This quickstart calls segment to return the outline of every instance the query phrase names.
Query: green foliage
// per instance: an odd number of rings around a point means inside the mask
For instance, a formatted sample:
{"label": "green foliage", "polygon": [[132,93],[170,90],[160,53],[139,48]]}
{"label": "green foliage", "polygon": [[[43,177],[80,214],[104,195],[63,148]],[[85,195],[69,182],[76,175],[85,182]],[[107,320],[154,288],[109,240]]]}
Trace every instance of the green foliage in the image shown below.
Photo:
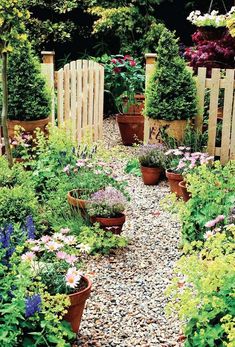
{"label": "green foliage", "polygon": [[29,18],[29,11],[26,9],[24,0],[1,0],[0,9],[0,54],[7,52],[11,52],[15,44],[26,39],[25,28],[25,23]]}
{"label": "green foliage", "polygon": [[185,248],[186,254],[179,260],[175,269],[176,277],[173,278],[171,286],[167,289],[167,294],[171,296],[171,301],[168,305],[168,310],[178,314],[179,318],[184,322],[185,347],[203,346],[206,347],[222,346],[233,347],[235,339],[235,302],[234,298],[235,288],[235,226],[228,226],[223,233],[218,233],[210,238],[206,241],[201,251],[202,242],[194,242]]}
{"label": "green foliage", "polygon": [[91,253],[94,254],[100,253],[103,254],[108,254],[112,249],[125,247],[127,245],[127,241],[125,237],[113,234],[114,233],[110,232],[100,229],[98,225],[96,223],[96,225],[92,227],[88,226],[83,226],[78,237],[79,242],[81,242],[87,244],[91,247]]}
{"label": "green foliage", "polygon": [[163,25],[158,23],[159,22],[154,15],[155,7],[160,4],[163,0],[151,0],[146,1],[138,0],[134,3],[129,1],[112,1],[111,5],[109,1],[85,0],[88,7],[88,12],[96,18],[93,25],[93,34],[97,36],[105,35],[108,39],[110,35],[119,40],[120,46],[120,51],[124,53],[128,52],[132,54],[136,52],[141,55],[147,51],[153,51],[159,38],[160,33],[163,29]]}
{"label": "green foliage", "polygon": [[45,81],[41,75],[39,62],[34,55],[29,43],[27,41],[22,47],[18,47],[10,56],[9,61],[9,74],[8,78],[9,92],[9,119],[16,120],[36,120],[48,117],[50,112],[50,99],[48,91],[47,92]]}
{"label": "green foliage", "polygon": [[171,120],[184,119],[189,119],[196,115],[197,111],[196,102],[196,86],[191,73],[186,67],[186,65],[183,59],[179,57],[177,40],[175,39],[174,34],[167,30],[165,30],[161,36],[157,50],[158,60],[153,74],[151,77],[147,88],[146,95],[145,114],[149,117],[155,119]]}
{"label": "green foliage", "polygon": [[96,59],[104,65],[105,75],[105,90],[111,94],[115,100],[117,108],[119,112],[123,112],[124,106],[124,97],[126,100],[127,106],[130,106],[131,104],[135,104],[135,94],[143,94],[144,90],[145,74],[144,70],[140,63],[139,59],[135,59],[128,55],[115,55],[111,56],[105,55],[100,58]]}
{"label": "green foliage", "polygon": [[231,209],[235,204],[235,161],[232,161],[223,167],[217,160],[212,168],[205,165],[198,167],[193,173],[186,175],[186,180],[188,184],[188,191],[191,193],[192,197],[186,204],[182,204],[180,210],[180,218],[182,222],[182,232],[183,240],[186,241],[203,240],[206,229],[205,225],[208,221],[212,220],[218,216],[223,214],[226,219],[229,215]]}
{"label": "green foliage", "polygon": [[38,220],[40,211],[39,205],[33,189],[27,186],[23,185],[17,185],[11,188],[5,187],[0,188],[0,225],[3,226],[9,223],[22,223],[22,221],[25,221],[26,217],[30,215],[35,219],[33,220]]}
{"label": "green foliage", "polygon": [[136,176],[141,177],[141,173],[139,160],[135,158],[134,159],[130,159],[127,164],[124,170],[126,172],[124,173],[132,174]]}

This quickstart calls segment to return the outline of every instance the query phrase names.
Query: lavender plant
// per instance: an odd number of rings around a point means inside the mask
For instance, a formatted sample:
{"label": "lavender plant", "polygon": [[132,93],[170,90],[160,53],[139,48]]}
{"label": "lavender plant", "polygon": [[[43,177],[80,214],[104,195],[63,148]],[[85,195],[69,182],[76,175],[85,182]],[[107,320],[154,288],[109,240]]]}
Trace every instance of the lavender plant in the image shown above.
{"label": "lavender plant", "polygon": [[109,217],[115,217],[121,214],[125,209],[127,202],[126,198],[125,197],[121,192],[116,189],[112,187],[108,186],[104,190],[100,190],[95,193],[92,195],[88,205],[87,211],[90,216]]}
{"label": "lavender plant", "polygon": [[154,145],[148,145],[142,146],[140,151],[139,160],[140,164],[145,167],[150,167],[154,168],[155,167],[159,167],[161,168],[165,166],[165,152],[166,148],[162,145],[160,144],[156,145],[152,144]]}

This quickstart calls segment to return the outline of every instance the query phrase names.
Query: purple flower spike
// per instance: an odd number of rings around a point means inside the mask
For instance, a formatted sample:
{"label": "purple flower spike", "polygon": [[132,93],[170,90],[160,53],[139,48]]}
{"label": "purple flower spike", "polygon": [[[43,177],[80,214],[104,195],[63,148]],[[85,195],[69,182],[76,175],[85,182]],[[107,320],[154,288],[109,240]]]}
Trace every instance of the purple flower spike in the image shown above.
{"label": "purple flower spike", "polygon": [[34,240],[35,238],[35,228],[32,216],[28,216],[26,219],[26,226],[28,239],[30,239]]}
{"label": "purple flower spike", "polygon": [[26,318],[28,318],[32,316],[37,312],[40,312],[41,308],[41,302],[42,302],[41,298],[39,294],[34,294],[36,295],[29,296],[26,298],[25,305],[25,314]]}

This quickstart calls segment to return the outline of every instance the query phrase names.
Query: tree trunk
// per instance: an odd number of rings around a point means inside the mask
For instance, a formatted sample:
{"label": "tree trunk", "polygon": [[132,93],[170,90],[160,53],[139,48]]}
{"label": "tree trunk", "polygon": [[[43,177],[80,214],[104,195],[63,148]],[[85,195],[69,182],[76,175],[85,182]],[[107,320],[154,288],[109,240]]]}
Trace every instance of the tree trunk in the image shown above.
{"label": "tree trunk", "polygon": [[7,53],[5,52],[3,53],[2,54],[2,93],[3,97],[2,104],[2,124],[4,141],[6,154],[8,162],[10,169],[13,165],[13,161],[10,144],[8,133],[7,123],[8,111],[8,96],[7,75]]}

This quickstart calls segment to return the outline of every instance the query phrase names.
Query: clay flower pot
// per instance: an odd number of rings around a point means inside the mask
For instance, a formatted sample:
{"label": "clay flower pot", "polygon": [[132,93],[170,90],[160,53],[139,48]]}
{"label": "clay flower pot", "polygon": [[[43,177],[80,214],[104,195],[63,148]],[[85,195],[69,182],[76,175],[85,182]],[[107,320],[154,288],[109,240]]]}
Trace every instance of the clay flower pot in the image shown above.
{"label": "clay flower pot", "polygon": [[68,312],[64,317],[65,320],[71,324],[72,329],[74,333],[77,333],[79,329],[81,320],[85,305],[86,301],[89,297],[90,296],[92,283],[91,282],[86,276],[82,276],[82,279],[85,284],[85,288],[78,292],[69,295],[69,297],[71,304],[68,308]]}
{"label": "clay flower pot", "polygon": [[43,119],[31,121],[26,121],[12,120],[8,120],[7,125],[8,125],[8,129],[9,137],[14,138],[14,132],[15,126],[20,126],[20,127],[24,128],[25,132],[30,134],[33,135],[36,128],[40,128],[43,132],[46,132],[46,126],[48,125],[49,121],[49,117]]}
{"label": "clay flower pot", "polygon": [[171,192],[176,194],[179,197],[183,196],[182,195],[181,190],[179,186],[179,184],[182,180],[183,182],[183,176],[180,174],[179,174],[166,170],[166,176],[168,180],[170,187]]}
{"label": "clay flower pot", "polygon": [[67,197],[68,202],[71,206],[75,208],[79,208],[80,211],[83,217],[84,216],[86,215],[86,206],[88,202],[88,200],[80,199],[79,197],[83,191],[74,189],[74,190],[68,192]]}
{"label": "clay flower pot", "polygon": [[184,201],[186,202],[191,198],[191,194],[188,191],[186,186],[186,182],[185,181],[181,181],[180,183],[179,181],[179,185],[181,192],[181,196],[182,196]]}
{"label": "clay flower pot", "polygon": [[133,145],[135,143],[142,142],[144,137],[144,117],[141,115],[131,114],[125,113],[127,114],[120,114],[116,116],[116,118],[119,128],[123,144],[127,146]]}
{"label": "clay flower pot", "polygon": [[93,224],[95,223],[99,223],[101,228],[106,231],[112,232],[114,234],[120,235],[123,225],[125,222],[126,218],[124,214],[120,214],[119,216],[115,217],[109,217],[111,218],[105,217],[98,217],[94,216],[90,218],[90,219]]}
{"label": "clay flower pot", "polygon": [[162,169],[160,168],[147,167],[141,166],[142,178],[145,185],[155,185],[159,182],[162,171]]}

